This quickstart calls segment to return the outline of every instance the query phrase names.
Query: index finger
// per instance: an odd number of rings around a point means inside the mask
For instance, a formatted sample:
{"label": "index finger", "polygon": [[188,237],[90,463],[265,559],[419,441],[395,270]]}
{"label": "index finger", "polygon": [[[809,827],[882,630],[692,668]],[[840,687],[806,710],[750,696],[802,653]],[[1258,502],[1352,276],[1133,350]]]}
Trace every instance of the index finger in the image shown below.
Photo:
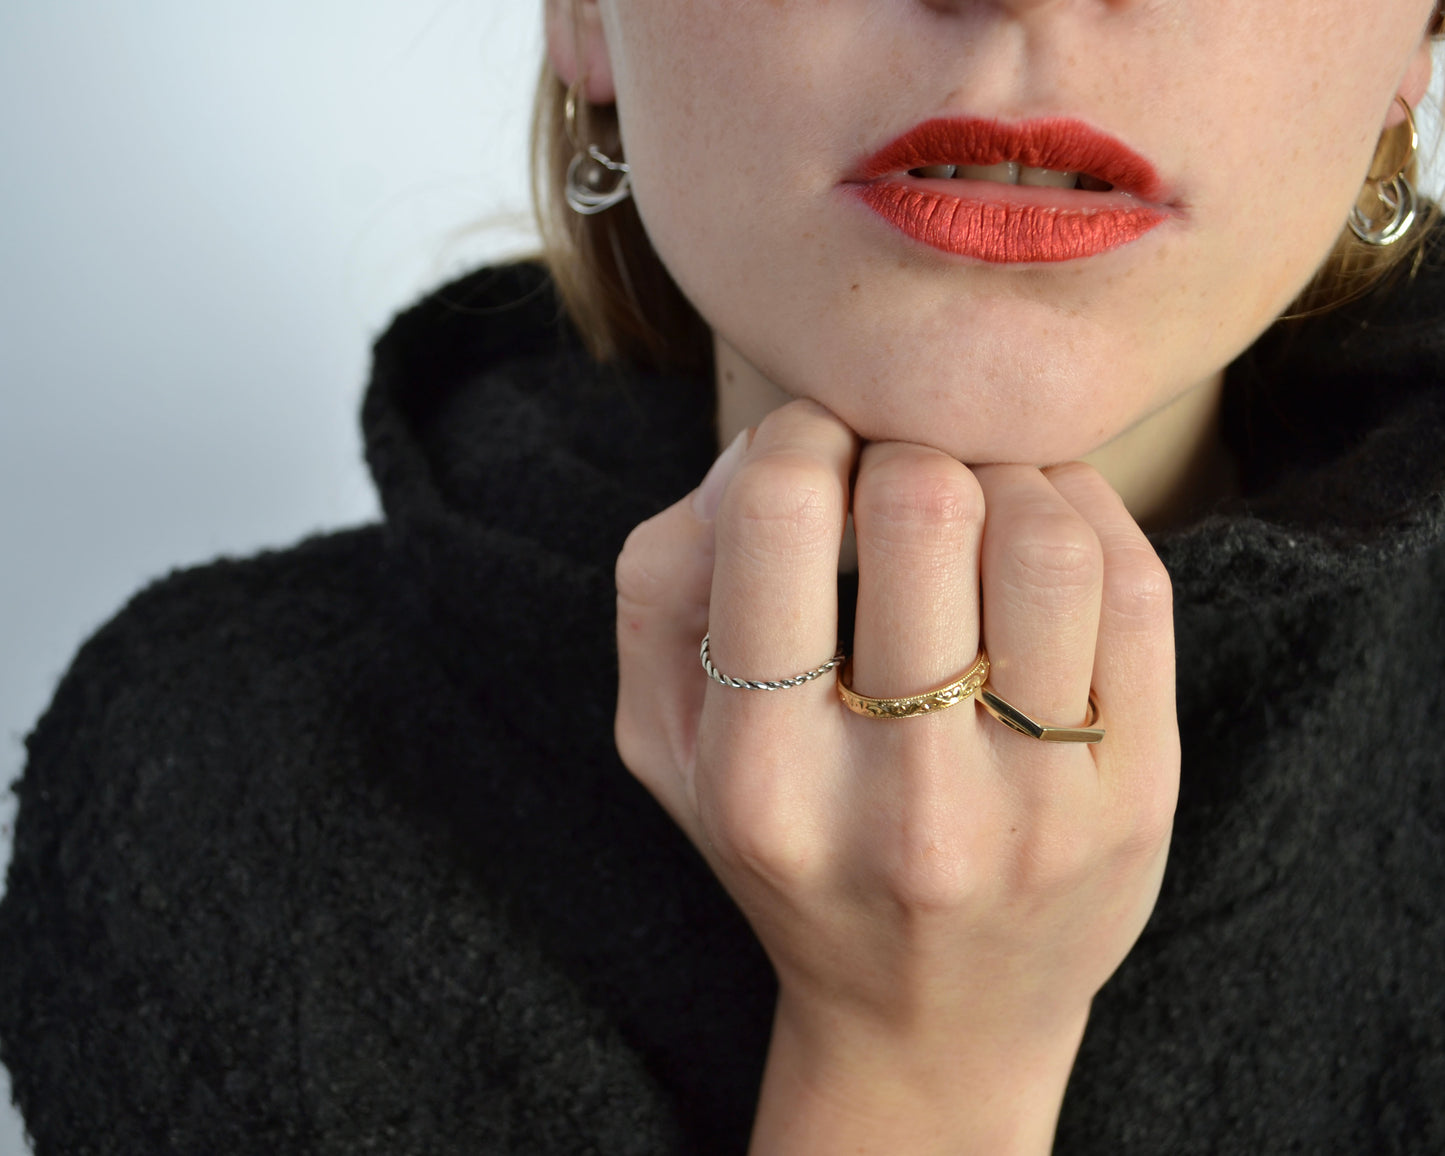
{"label": "index finger", "polygon": [[837,640],[837,567],[847,511],[848,480],[858,450],[857,436],[827,409],[811,401],[795,401],[773,412],[761,423],[744,460],[729,484],[715,520],[716,548],[709,614],[712,660],[718,669],[741,680],[768,681],[790,678],[824,663],[835,655]]}

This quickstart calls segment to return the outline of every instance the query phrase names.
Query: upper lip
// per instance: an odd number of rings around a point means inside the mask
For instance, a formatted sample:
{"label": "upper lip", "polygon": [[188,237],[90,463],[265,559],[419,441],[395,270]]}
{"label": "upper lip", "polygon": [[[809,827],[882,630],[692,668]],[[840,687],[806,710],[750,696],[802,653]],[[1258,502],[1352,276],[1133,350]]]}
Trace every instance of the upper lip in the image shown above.
{"label": "upper lip", "polygon": [[1122,142],[1078,120],[1067,118],[1042,118],[1012,123],[982,118],[934,118],[913,127],[861,162],[854,179],[869,181],[918,168],[935,165],[984,166],[1013,161],[1027,167],[1088,174],[1112,185],[1119,191],[1146,201],[1157,202],[1163,197],[1163,185],[1152,163]]}

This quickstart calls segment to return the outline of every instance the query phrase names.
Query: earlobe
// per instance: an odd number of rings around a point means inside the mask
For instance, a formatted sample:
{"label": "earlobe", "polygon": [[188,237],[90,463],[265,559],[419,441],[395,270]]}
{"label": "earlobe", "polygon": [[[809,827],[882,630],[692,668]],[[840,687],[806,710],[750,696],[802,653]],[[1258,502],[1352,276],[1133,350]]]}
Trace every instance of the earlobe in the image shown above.
{"label": "earlobe", "polygon": [[549,59],[555,72],[569,87],[580,79],[585,83],[581,94],[589,104],[603,105],[615,102],[615,92],[610,55],[604,33],[598,0],[546,0],[545,31]]}
{"label": "earlobe", "polygon": [[[1429,87],[1433,67],[1432,40],[1426,36],[1415,52],[1397,91],[1400,96],[1414,109],[1418,108]],[[1392,104],[1392,110],[1385,122],[1385,128],[1393,127],[1405,118],[1398,105]]]}

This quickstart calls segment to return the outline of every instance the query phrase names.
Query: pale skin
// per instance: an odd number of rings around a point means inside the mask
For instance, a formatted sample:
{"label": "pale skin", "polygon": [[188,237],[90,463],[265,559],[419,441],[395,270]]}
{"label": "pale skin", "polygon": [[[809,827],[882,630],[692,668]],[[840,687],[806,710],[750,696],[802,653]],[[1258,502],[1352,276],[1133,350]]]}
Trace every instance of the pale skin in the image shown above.
{"label": "pale skin", "polygon": [[[548,0],[548,38],[553,67],[597,105],[616,101],[638,209],[656,250],[715,332],[722,458],[696,492],[634,530],[618,562],[619,753],[704,855],[750,922],[778,972],[780,995],[751,1147],[754,1154],[1046,1152],[1093,997],[1135,943],[1156,899],[1167,855],[1179,770],[1170,581],[1139,525],[1178,520],[1231,485],[1216,433],[1223,368],[1284,309],[1323,259],[1354,201],[1397,93],[1417,104],[1429,78],[1424,0],[1038,0]],[[1000,267],[926,249],[880,225],[837,192],[851,164],[912,124],[940,115],[1080,117],[1149,156],[1170,192],[1170,222],[1118,250],[1056,266]],[[1049,746],[1010,732],[971,705],[891,724],[847,713],[827,678],[778,694],[729,690],[701,677],[696,645],[707,630],[720,669],[760,680],[796,674],[833,654],[837,633],[836,577],[851,512],[859,582],[852,683],[865,695],[911,695],[954,678],[986,642],[998,692],[1047,721],[1078,723],[1092,687],[1109,734],[1099,746]]]}

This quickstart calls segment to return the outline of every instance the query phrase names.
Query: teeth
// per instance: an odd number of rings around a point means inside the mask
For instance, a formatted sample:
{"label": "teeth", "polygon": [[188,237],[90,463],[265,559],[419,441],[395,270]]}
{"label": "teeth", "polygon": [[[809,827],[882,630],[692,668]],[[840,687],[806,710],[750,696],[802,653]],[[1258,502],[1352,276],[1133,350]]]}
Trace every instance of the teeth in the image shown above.
{"label": "teeth", "polygon": [[985,181],[1006,184],[1019,184],[1020,165],[1016,162],[1004,162],[995,165],[987,166],[958,166],[956,173],[957,178]]}
{"label": "teeth", "polygon": [[1075,187],[1079,174],[1075,172],[1059,172],[1045,169],[1024,167],[1020,170],[1017,184],[1024,186],[1068,188]]}
{"label": "teeth", "polygon": [[1113,186],[1087,174],[1021,166],[1018,162],[1003,162],[995,165],[979,166],[930,165],[909,170],[912,176],[930,179],[945,179],[954,178],[1033,187],[1078,188],[1090,191],[1110,191]]}

